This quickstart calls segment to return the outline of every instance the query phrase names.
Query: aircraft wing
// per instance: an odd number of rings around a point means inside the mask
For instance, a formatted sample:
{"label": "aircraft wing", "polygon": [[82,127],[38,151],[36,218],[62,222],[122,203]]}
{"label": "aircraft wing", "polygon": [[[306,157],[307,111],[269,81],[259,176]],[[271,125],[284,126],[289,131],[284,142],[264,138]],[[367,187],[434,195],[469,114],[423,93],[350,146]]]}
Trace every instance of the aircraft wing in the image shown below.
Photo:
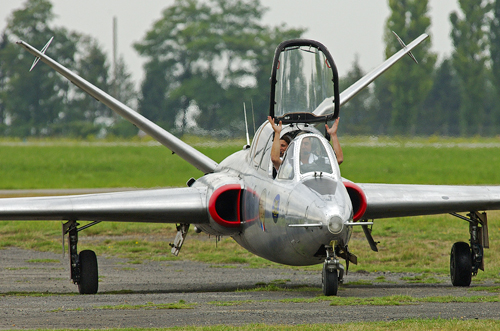
{"label": "aircraft wing", "polygon": [[362,184],[357,184],[364,192],[366,199],[367,207],[362,219],[371,219],[412,216],[476,211],[495,210],[500,209],[500,186],[467,186],[445,185],[425,185],[391,184],[370,184],[366,183]]}
{"label": "aircraft wing", "polygon": [[85,92],[104,104],[116,113],[135,125],[144,132],[152,137],[204,173],[209,173],[213,172],[217,165],[215,161],[182,141],[159,126],[122,103],[57,62],[43,53],[48,46],[47,44],[41,52],[36,49],[24,41],[16,42],[37,58],[34,64],[39,59],[66,78]]}
{"label": "aircraft wing", "polygon": [[207,188],[188,187],[186,188],[170,188],[94,194],[66,196],[11,198],[0,199],[0,220],[74,220],[97,221],[137,222],[178,223],[191,223],[200,224],[209,222],[207,203]]}

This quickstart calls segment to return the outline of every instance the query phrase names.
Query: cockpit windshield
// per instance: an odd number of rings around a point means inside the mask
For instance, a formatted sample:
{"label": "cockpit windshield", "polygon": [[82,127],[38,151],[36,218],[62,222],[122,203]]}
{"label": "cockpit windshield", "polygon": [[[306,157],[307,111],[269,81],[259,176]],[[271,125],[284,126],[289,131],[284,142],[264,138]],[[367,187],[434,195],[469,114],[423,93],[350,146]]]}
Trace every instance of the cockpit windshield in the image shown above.
{"label": "cockpit windshield", "polygon": [[278,179],[292,179],[297,176],[302,177],[302,175],[309,173],[324,174],[334,174],[336,161],[334,157],[333,151],[328,152],[326,146],[329,146],[325,139],[321,140],[316,134],[304,134],[299,136],[293,141],[290,144],[285,154],[281,165],[278,171]]}
{"label": "cockpit windshield", "polygon": [[313,172],[334,173],[331,165],[330,159],[323,144],[317,137],[313,136],[309,136],[302,139],[300,147],[300,173],[303,174],[309,172]]}

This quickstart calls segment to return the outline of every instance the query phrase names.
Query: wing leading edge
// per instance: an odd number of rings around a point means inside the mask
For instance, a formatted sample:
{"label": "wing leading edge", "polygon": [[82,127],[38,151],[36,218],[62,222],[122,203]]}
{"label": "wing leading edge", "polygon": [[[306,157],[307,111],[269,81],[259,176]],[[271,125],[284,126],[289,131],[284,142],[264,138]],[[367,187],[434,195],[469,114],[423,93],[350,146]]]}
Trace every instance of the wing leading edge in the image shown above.
{"label": "wing leading edge", "polygon": [[419,185],[397,184],[379,184],[363,183],[357,185],[362,189],[366,197],[367,205],[366,211],[362,217],[364,219],[372,219],[398,217],[426,215],[477,211],[496,210],[500,210],[500,186],[467,186],[445,185]]}
{"label": "wing leading edge", "polygon": [[207,210],[207,188],[188,188],[178,188],[143,190],[68,196],[42,197],[14,198],[0,199],[0,220],[70,220],[132,222],[183,223],[191,223],[200,224],[210,222]]}

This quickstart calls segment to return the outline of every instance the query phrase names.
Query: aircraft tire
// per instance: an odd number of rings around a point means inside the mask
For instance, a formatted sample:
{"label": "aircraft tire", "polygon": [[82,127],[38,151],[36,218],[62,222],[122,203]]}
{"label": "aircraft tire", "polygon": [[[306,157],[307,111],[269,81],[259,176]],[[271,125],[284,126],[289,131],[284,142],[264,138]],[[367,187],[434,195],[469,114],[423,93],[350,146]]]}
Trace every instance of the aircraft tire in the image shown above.
{"label": "aircraft tire", "polygon": [[452,247],[450,257],[450,271],[451,281],[453,286],[470,286],[471,282],[472,274],[472,260],[471,251],[468,243],[462,242],[455,242]]}
{"label": "aircraft tire", "polygon": [[98,268],[96,255],[94,251],[90,250],[84,250],[79,253],[80,272],[81,270],[80,281],[78,284],[79,294],[96,294],[98,290]]}
{"label": "aircraft tire", "polygon": [[326,296],[333,296],[337,295],[338,289],[338,270],[334,270],[330,271],[324,264],[322,274],[322,286],[323,294]]}

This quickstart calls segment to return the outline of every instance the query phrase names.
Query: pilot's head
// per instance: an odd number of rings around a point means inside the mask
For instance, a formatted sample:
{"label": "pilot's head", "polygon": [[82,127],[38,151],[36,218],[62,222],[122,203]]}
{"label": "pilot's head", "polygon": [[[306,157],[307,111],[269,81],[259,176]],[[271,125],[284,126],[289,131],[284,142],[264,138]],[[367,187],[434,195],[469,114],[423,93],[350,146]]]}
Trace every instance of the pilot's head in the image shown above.
{"label": "pilot's head", "polygon": [[280,138],[280,157],[283,157],[284,153],[288,147],[291,140],[289,136],[287,135],[285,135]]}
{"label": "pilot's head", "polygon": [[310,155],[311,151],[311,141],[310,137],[306,137],[302,139],[300,151],[301,157],[307,157]]}

